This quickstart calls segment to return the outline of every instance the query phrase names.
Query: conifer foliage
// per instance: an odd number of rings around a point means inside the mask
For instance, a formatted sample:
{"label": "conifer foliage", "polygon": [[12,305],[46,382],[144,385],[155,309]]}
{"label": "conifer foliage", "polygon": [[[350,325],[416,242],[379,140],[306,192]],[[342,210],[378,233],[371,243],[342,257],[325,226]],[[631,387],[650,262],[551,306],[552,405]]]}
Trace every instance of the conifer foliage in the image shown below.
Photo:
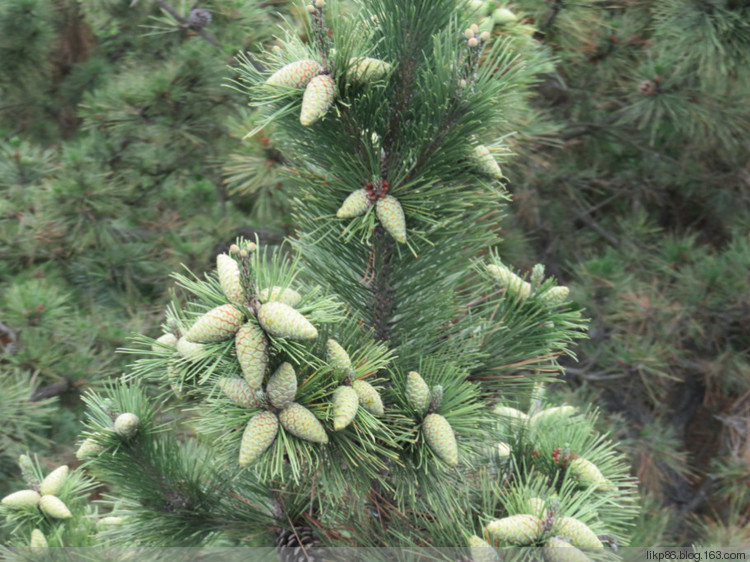
{"label": "conifer foliage", "polygon": [[[135,537],[149,545],[227,544],[279,546],[282,556],[316,545],[421,547],[440,557],[439,547],[452,547],[477,560],[501,547],[542,547],[558,559],[574,552],[595,557],[627,544],[636,509],[634,483],[614,445],[594,430],[595,414],[551,403],[544,393],[586,322],[540,265],[527,280],[503,264],[497,253],[497,220],[507,199],[499,163],[511,125],[505,113],[528,105],[528,90],[542,69],[472,23],[469,7],[451,0],[363,0],[352,14],[341,12],[334,1],[316,0],[306,8],[306,42],[290,29],[277,48],[256,60],[242,58],[234,84],[257,110],[255,134],[262,128],[285,156],[297,193],[293,206],[297,237],[280,249],[241,239],[217,260],[217,271],[200,278],[188,273],[174,275],[181,292],[168,307],[160,338],[139,337],[130,352],[139,355],[124,378],[103,394],[92,393],[80,453],[92,475],[112,486],[112,514],[123,522],[105,536],[115,544],[127,544]],[[11,513],[25,525],[18,541],[35,541],[32,512]],[[174,416],[176,404],[191,415]]]}

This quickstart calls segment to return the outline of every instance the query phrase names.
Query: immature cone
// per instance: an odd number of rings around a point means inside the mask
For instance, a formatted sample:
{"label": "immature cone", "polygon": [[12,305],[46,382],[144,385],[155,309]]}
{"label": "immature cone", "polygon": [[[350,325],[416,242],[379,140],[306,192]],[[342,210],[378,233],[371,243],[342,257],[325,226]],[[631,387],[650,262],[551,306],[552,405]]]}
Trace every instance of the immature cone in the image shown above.
{"label": "immature cone", "polygon": [[537,497],[533,497],[528,500],[528,502],[530,513],[542,519],[546,518],[548,514],[547,510],[545,508],[546,502],[542,499]]}
{"label": "immature cone", "polygon": [[63,465],[53,471],[41,482],[39,491],[43,495],[47,494],[52,495],[56,495],[62,487],[68,475],[69,471],[68,466]]}
{"label": "immature cone", "polygon": [[31,548],[48,548],[48,543],[43,533],[38,529],[34,529],[31,534],[30,545]]}
{"label": "immature cone", "polygon": [[389,234],[399,243],[406,243],[406,235],[405,216],[402,207],[396,198],[387,194],[384,198],[378,200],[376,204],[376,213],[382,225]]}
{"label": "immature cone", "polygon": [[3,505],[13,508],[17,508],[36,507],[39,503],[41,498],[40,494],[33,490],[22,490],[4,497],[0,503]]}
{"label": "immature cone", "polygon": [[367,192],[363,189],[359,189],[348,196],[344,201],[342,205],[338,210],[336,214],[337,218],[342,219],[350,219],[365,214],[371,205]]}
{"label": "immature cone", "polygon": [[152,351],[164,351],[165,347],[171,348],[175,348],[177,341],[177,337],[171,333],[167,333],[157,338],[152,346]]}
{"label": "immature cone", "polygon": [[359,406],[359,399],[355,390],[349,386],[339,386],[333,394],[333,416],[334,430],[338,431],[343,429],[351,423],[355,417]]}
{"label": "immature cone", "polygon": [[39,506],[43,513],[44,513],[50,517],[58,519],[66,519],[72,517],[72,514],[65,504],[60,499],[53,495],[43,495],[39,503]]}
{"label": "immature cone", "polygon": [[177,342],[176,347],[178,354],[184,358],[189,359],[194,359],[203,352],[205,348],[202,344],[194,343],[187,341],[185,337],[181,337]]}
{"label": "immature cone", "polygon": [[604,477],[600,470],[593,463],[583,458],[579,457],[570,461],[568,465],[569,474],[576,478],[580,483],[586,487],[594,487],[599,490],[604,491],[613,491],[616,487]]}
{"label": "immature cone", "polygon": [[40,482],[36,475],[34,465],[29,456],[21,454],[18,460],[18,465],[21,470],[23,478],[31,488],[35,488],[39,486]]}
{"label": "immature cone", "polygon": [[498,8],[492,12],[492,19],[496,25],[502,25],[510,23],[517,21],[517,16],[510,10],[506,8]]}
{"label": "immature cone", "polygon": [[227,304],[215,308],[206,313],[197,320],[184,336],[187,341],[194,343],[209,343],[222,341],[233,337],[242,325],[244,321],[244,314],[231,304]]}
{"label": "immature cone", "polygon": [[384,414],[384,405],[378,392],[374,387],[364,380],[356,380],[352,383],[352,387],[357,394],[360,406],[375,416],[380,416]]}
{"label": "immature cone", "polygon": [[323,67],[317,62],[310,60],[301,60],[289,64],[281,68],[266,80],[266,85],[277,86],[283,86],[293,88],[305,88],[312,79],[323,71]]}
{"label": "immature cone", "polygon": [[241,285],[239,264],[233,258],[226,254],[218,254],[216,260],[218,277],[222,290],[229,301],[235,304],[244,304],[244,293]]}
{"label": "immature cone", "polygon": [[382,79],[390,70],[392,66],[388,63],[375,58],[363,57],[355,57],[350,60],[350,67],[347,72],[347,76],[351,81],[366,82]]}
{"label": "immature cone", "polygon": [[96,524],[97,528],[112,527],[122,525],[124,522],[123,518],[115,516],[110,516],[100,519]]}
{"label": "immature cone", "polygon": [[511,450],[510,446],[506,443],[502,441],[498,443],[498,455],[501,459],[508,458],[511,454]]}
{"label": "immature cone", "polygon": [[513,420],[518,420],[522,421],[528,419],[528,417],[525,413],[521,411],[511,407],[501,406],[497,406],[492,410],[495,415]]}
{"label": "immature cone", "polygon": [[276,371],[270,379],[266,387],[266,394],[272,405],[277,408],[282,409],[286,408],[292,404],[297,391],[297,379],[296,374],[291,364],[284,362]]}
{"label": "immature cone", "polygon": [[301,301],[302,297],[298,292],[290,288],[283,288],[278,286],[274,286],[270,290],[267,288],[260,291],[258,297],[262,304],[271,301],[277,301],[288,305],[294,307]]}
{"label": "immature cone", "polygon": [[251,408],[255,408],[260,407],[261,403],[255,391],[251,389],[245,380],[238,378],[230,378],[222,377],[216,382],[221,390],[230,400],[239,405]]}
{"label": "immature cone", "polygon": [[432,413],[426,416],[422,427],[426,441],[438,457],[449,466],[456,466],[458,463],[458,452],[455,434],[449,423],[442,415]]}
{"label": "immature cone", "polygon": [[328,444],[328,437],[323,426],[313,413],[298,403],[292,403],[289,407],[283,410],[279,415],[279,420],[285,429],[294,436],[316,443],[324,444]]}
{"label": "immature cone", "polygon": [[85,460],[90,458],[94,456],[103,450],[103,446],[97,443],[93,436],[89,436],[86,440],[85,439],[79,447],[76,453],[76,458],[79,460]]}
{"label": "immature cone", "polygon": [[526,282],[521,278],[513,273],[507,267],[491,264],[487,266],[487,270],[494,279],[499,282],[511,291],[520,293],[521,297],[524,298],[528,297],[530,293],[530,284]]}
{"label": "immature cone", "polygon": [[278,302],[270,302],[262,305],[258,313],[258,320],[264,330],[277,337],[284,337],[297,340],[317,339],[318,334],[317,329],[301,314],[288,305]]}
{"label": "immature cone", "polygon": [[567,298],[569,294],[569,288],[565,286],[552,287],[552,288],[539,296],[541,299],[553,305],[558,305],[564,303]]}
{"label": "immature cone", "polygon": [[276,415],[268,411],[263,411],[253,416],[248,423],[242,437],[239,456],[239,466],[244,467],[254,462],[268,449],[275,439],[278,432],[279,422]]}
{"label": "immature cone", "polygon": [[536,541],[541,535],[543,531],[543,523],[539,518],[532,515],[524,514],[520,514],[507,517],[491,522],[486,528],[487,532],[491,534],[496,540],[502,541],[514,545],[521,546],[528,545]]}
{"label": "immature cone", "polygon": [[501,562],[501,559],[496,550],[484,540],[476,535],[472,535],[469,540],[469,545],[473,562]]}
{"label": "immature cone", "polygon": [[603,545],[595,533],[584,523],[572,517],[558,517],[555,521],[552,532],[561,538],[566,540],[575,547],[585,550],[603,550]]}
{"label": "immature cone", "polygon": [[132,438],[136,433],[140,425],[140,420],[135,414],[129,413],[123,413],[116,418],[114,424],[114,430],[117,434],[126,439]]}
{"label": "immature cone", "polygon": [[558,406],[560,407],[547,408],[531,416],[529,423],[533,426],[541,423],[545,423],[551,420],[558,420],[561,418],[567,417],[575,413],[575,407],[571,406]]}
{"label": "immature cone", "polygon": [[442,385],[437,385],[431,389],[431,398],[429,408],[432,412],[438,410],[442,402],[444,391]]}
{"label": "immature cone", "polygon": [[543,550],[544,557],[547,562],[590,562],[590,559],[582,552],[568,543],[555,537],[546,540]]}
{"label": "immature cone", "polygon": [[422,377],[416,372],[408,372],[407,378],[406,391],[406,396],[409,403],[414,409],[421,413],[424,412],[429,404],[431,397],[430,389]]}
{"label": "immature cone", "polygon": [[345,349],[336,341],[332,339],[328,339],[326,346],[326,355],[329,365],[335,369],[348,371],[351,367],[351,360]]}
{"label": "immature cone", "polygon": [[267,338],[263,330],[258,326],[252,322],[248,322],[239,329],[235,337],[235,345],[237,358],[249,387],[254,390],[260,389],[267,368],[268,360],[268,343]]}
{"label": "immature cone", "polygon": [[482,173],[496,179],[502,179],[503,175],[500,167],[487,147],[483,145],[480,145],[475,148],[475,159]]}
{"label": "immature cone", "polygon": [[334,101],[336,88],[334,80],[329,75],[319,75],[311,79],[305,90],[303,97],[300,116],[300,123],[304,126],[309,126],[315,123],[324,116]]}

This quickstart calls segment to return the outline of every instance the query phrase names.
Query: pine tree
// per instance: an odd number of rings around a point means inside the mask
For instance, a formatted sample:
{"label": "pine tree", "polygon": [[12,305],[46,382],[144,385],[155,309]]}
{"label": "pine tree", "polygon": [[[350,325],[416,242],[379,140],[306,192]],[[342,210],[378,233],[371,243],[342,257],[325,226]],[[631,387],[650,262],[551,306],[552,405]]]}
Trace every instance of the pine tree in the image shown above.
{"label": "pine tree", "polygon": [[[0,6],[0,322],[0,378],[9,384],[7,423],[0,424],[0,441],[12,445],[1,451],[0,482],[16,471],[6,460],[31,449],[42,454],[55,441],[50,461],[72,459],[71,440],[80,430],[80,394],[122,371],[128,359],[114,352],[132,332],[157,332],[159,319],[148,307],[161,308],[169,298],[165,277],[182,262],[202,272],[213,247],[250,227],[243,211],[253,208],[254,195],[228,195],[223,162],[232,152],[246,151],[233,131],[246,116],[243,97],[222,86],[232,54],[271,39],[269,26],[286,8],[278,2],[273,8],[220,0],[195,13],[187,3],[153,2],[10,0]],[[19,389],[25,388],[29,426],[39,429],[37,441],[24,438],[29,432],[15,419],[23,401]],[[262,205],[265,215],[282,206],[265,198]],[[278,164],[251,163],[275,176]],[[280,221],[266,224],[265,232],[273,234]],[[57,410],[45,399],[61,395]],[[56,415],[43,420],[42,412]]]}
{"label": "pine tree", "polygon": [[[175,274],[181,292],[169,307],[160,340],[141,336],[130,351],[139,355],[122,380],[100,393],[89,392],[86,428],[79,453],[94,476],[112,486],[112,514],[124,522],[105,537],[114,544],[185,545],[227,544],[277,546],[285,559],[316,546],[391,546],[424,548],[448,560],[476,552],[478,536],[494,547],[572,545],[598,551],[628,544],[637,498],[623,458],[594,428],[595,414],[551,403],[544,394],[586,323],[541,265],[526,279],[504,264],[497,253],[497,224],[507,198],[498,170],[486,159],[506,154],[512,109],[529,112],[529,90],[549,63],[517,54],[511,41],[495,40],[472,23],[473,10],[452,0],[363,0],[357,12],[339,14],[337,4],[317,0],[307,7],[305,41],[292,31],[258,60],[240,56],[235,83],[256,110],[254,135],[262,128],[282,153],[296,193],[292,207],[297,236],[280,249],[240,238],[218,262],[223,274]],[[359,189],[365,195],[353,216],[336,217],[344,201]],[[13,512],[26,525],[15,536],[32,541],[32,520]],[[252,347],[238,341],[240,329],[259,334]],[[190,404],[191,417],[174,420],[183,400]]]}
{"label": "pine tree", "polygon": [[[636,537],[644,544],[729,544],[715,538],[733,535],[747,515],[747,437],[743,434],[748,412],[744,397],[748,368],[745,343],[750,334],[746,320],[750,250],[748,239],[747,133],[750,123],[747,98],[750,93],[750,9],[746,2],[715,0],[644,2],[551,2],[524,0],[502,5],[515,19],[492,21],[493,36],[531,45],[536,51],[554,50],[555,68],[538,87],[534,103],[539,119],[550,124],[546,134],[521,127],[512,147],[520,155],[503,166],[515,198],[502,248],[510,263],[526,271],[538,260],[571,288],[571,297],[591,315],[590,340],[581,343],[579,365],[568,365],[575,392],[565,397],[577,404],[604,400],[606,426],[622,437],[644,492],[655,497]],[[489,2],[479,7],[489,21],[500,5]],[[686,525],[694,516],[705,519],[705,524]]]}

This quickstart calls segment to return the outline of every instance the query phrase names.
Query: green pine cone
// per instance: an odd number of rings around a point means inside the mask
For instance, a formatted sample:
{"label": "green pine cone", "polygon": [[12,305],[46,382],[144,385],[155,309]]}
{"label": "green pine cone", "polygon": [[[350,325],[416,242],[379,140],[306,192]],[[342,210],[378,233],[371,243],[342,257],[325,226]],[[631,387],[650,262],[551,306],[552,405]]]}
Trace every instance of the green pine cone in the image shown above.
{"label": "green pine cone", "polygon": [[97,521],[96,526],[98,528],[113,527],[122,525],[124,522],[123,518],[115,516],[109,516],[101,519]]}
{"label": "green pine cone", "polygon": [[222,341],[233,337],[242,325],[244,321],[244,314],[231,304],[227,304],[215,308],[200,317],[184,336],[187,341],[194,343],[210,343]]}
{"label": "green pine cone", "polygon": [[571,406],[560,406],[545,409],[531,416],[529,423],[532,426],[549,422],[547,421],[555,420],[559,421],[563,418],[567,417],[575,413],[575,407]]}
{"label": "green pine cone", "polygon": [[90,458],[96,455],[102,451],[104,447],[97,443],[93,436],[90,436],[82,442],[78,449],[76,453],[76,458],[79,460],[85,460]]}
{"label": "green pine cone", "polygon": [[261,402],[258,397],[257,392],[250,388],[245,380],[238,378],[229,378],[223,377],[217,380],[217,384],[223,393],[233,402],[241,406],[252,408],[257,408],[261,406]]}
{"label": "green pine cone", "polygon": [[317,329],[301,314],[288,305],[278,302],[270,302],[262,305],[258,314],[258,320],[264,330],[273,335],[279,337],[284,337],[296,340],[316,339],[318,335]]}
{"label": "green pine cone", "polygon": [[565,286],[556,286],[558,287],[553,287],[540,295],[540,298],[553,306],[563,304],[567,298],[569,294],[569,288]]}
{"label": "green pine cone", "polygon": [[222,290],[229,301],[234,304],[239,305],[244,305],[244,294],[241,283],[239,264],[233,258],[226,254],[218,254],[216,260],[218,277]]}
{"label": "green pine cone", "polygon": [[507,443],[500,441],[498,444],[498,455],[500,459],[504,459],[510,457],[512,451],[510,447]]}
{"label": "green pine cone", "polygon": [[545,508],[546,502],[542,499],[537,497],[533,497],[528,500],[529,510],[531,514],[543,519],[547,517],[548,513]]}
{"label": "green pine cone", "polygon": [[511,407],[501,406],[497,406],[493,409],[493,413],[498,416],[511,419],[512,420],[525,420],[529,418],[525,413],[521,411]]}
{"label": "green pine cone", "polygon": [[617,488],[604,477],[600,470],[593,463],[583,458],[579,457],[570,461],[568,466],[569,474],[575,478],[585,487],[594,487],[601,491],[612,491]]}
{"label": "green pine cone", "polygon": [[248,423],[242,437],[239,456],[239,466],[244,467],[256,461],[271,445],[274,441],[278,432],[279,422],[277,416],[267,410],[254,415]]}
{"label": "green pine cone", "polygon": [[123,413],[116,418],[114,424],[114,432],[126,439],[132,438],[136,433],[140,426],[140,420],[135,414],[129,413]]}
{"label": "green pine cone", "polygon": [[509,291],[520,293],[521,297],[525,298],[529,296],[531,288],[530,284],[518,276],[512,273],[507,267],[491,264],[487,266],[487,270],[493,278],[504,286]]}
{"label": "green pine cone", "polygon": [[335,369],[348,371],[351,367],[351,360],[348,354],[338,342],[332,339],[328,339],[326,344],[327,358],[328,363]]}
{"label": "green pine cone", "polygon": [[517,21],[517,17],[512,11],[507,8],[498,8],[493,11],[492,15],[492,19],[496,25],[503,25]]}
{"label": "green pine cone", "polygon": [[258,293],[258,297],[262,304],[272,301],[280,302],[288,305],[294,307],[301,301],[302,297],[298,292],[290,288],[283,288],[278,286],[274,286],[270,290],[267,288],[262,290]]}
{"label": "green pine cone", "polygon": [[359,403],[363,408],[375,416],[382,416],[384,413],[384,405],[378,392],[374,387],[364,380],[356,380],[352,383],[352,387],[358,395]]}
{"label": "green pine cone", "polygon": [[348,196],[336,213],[337,218],[342,219],[350,219],[365,214],[371,205],[372,204],[365,189],[359,189]]}
{"label": "green pine cone", "polygon": [[18,465],[21,470],[22,475],[24,479],[31,488],[36,488],[41,483],[36,475],[34,464],[28,455],[20,454],[18,461]]}
{"label": "green pine cone", "polygon": [[496,540],[518,546],[524,546],[532,543],[539,539],[543,531],[543,523],[539,518],[528,514],[520,514],[503,518],[492,522],[486,527],[486,531],[492,535]]}
{"label": "green pine cone", "polygon": [[182,337],[177,340],[176,348],[179,355],[184,358],[189,360],[194,359],[204,351],[205,347],[201,344],[187,341],[185,337]]}
{"label": "green pine cone", "polygon": [[32,548],[48,548],[48,543],[43,533],[36,527],[32,532],[29,546]]}
{"label": "green pine cone", "polygon": [[289,407],[283,410],[279,415],[279,420],[285,429],[294,436],[316,443],[324,444],[328,444],[328,437],[323,426],[313,413],[298,403],[292,403]]}
{"label": "green pine cone", "polygon": [[335,99],[336,87],[335,81],[329,75],[319,75],[312,78],[306,88],[303,97],[300,115],[300,123],[304,126],[309,126],[315,123],[325,115]]}
{"label": "green pine cone", "polygon": [[483,145],[480,145],[475,148],[475,157],[477,164],[482,172],[486,175],[496,179],[502,179],[503,175],[500,167],[487,147]]}
{"label": "green pine cone", "polygon": [[297,392],[297,379],[296,374],[291,364],[284,362],[276,371],[272,376],[266,386],[266,394],[272,405],[277,408],[282,409],[286,408],[291,405]]}
{"label": "green pine cone", "polygon": [[40,494],[33,490],[22,490],[4,497],[0,503],[3,505],[13,508],[17,508],[36,507],[39,503],[41,498]]}
{"label": "green pine cone", "polygon": [[452,467],[458,465],[458,452],[455,434],[448,421],[441,415],[432,413],[425,417],[422,427],[425,438],[428,444],[439,458],[448,465]]}
{"label": "green pine cone", "polygon": [[359,405],[359,400],[357,392],[351,386],[340,386],[334,391],[333,398],[333,422],[335,431],[341,430],[348,426],[355,418]]}
{"label": "green pine cone", "polygon": [[40,500],[39,505],[40,510],[50,517],[58,519],[66,519],[72,517],[72,514],[65,504],[57,497],[53,495],[43,495]]}
{"label": "green pine cone", "polygon": [[469,540],[469,545],[473,562],[501,562],[501,559],[496,550],[483,539],[476,535],[472,535]]}
{"label": "green pine cone", "polygon": [[167,333],[157,338],[152,346],[152,351],[166,351],[165,348],[175,348],[177,344],[177,339],[175,335],[171,333]]}
{"label": "green pine cone", "polygon": [[46,476],[40,485],[40,493],[43,495],[54,495],[58,494],[64,483],[69,473],[69,468],[65,465],[59,467]]}
{"label": "green pine cone", "polygon": [[384,198],[377,200],[376,207],[376,213],[382,225],[389,234],[399,243],[406,243],[406,229],[404,212],[400,204],[396,198],[387,194]]}
{"label": "green pine cone", "polygon": [[310,60],[302,60],[288,64],[277,71],[266,80],[266,84],[272,86],[281,86],[293,88],[305,88],[311,80],[323,71],[323,67],[317,62]]}
{"label": "green pine cone", "polygon": [[437,411],[439,408],[442,402],[444,391],[442,385],[437,385],[431,389],[431,398],[429,408],[432,411]]}
{"label": "green pine cone", "polygon": [[590,562],[590,560],[583,552],[566,542],[555,537],[546,540],[543,550],[544,557],[547,562]]}
{"label": "green pine cone", "polygon": [[412,407],[420,413],[424,412],[428,406],[431,398],[431,394],[428,385],[420,375],[416,372],[413,371],[408,373],[407,377],[406,392],[406,396],[409,403]]}
{"label": "green pine cone", "polygon": [[382,78],[390,71],[391,67],[389,63],[378,59],[367,57],[355,57],[350,59],[350,66],[347,72],[347,76],[351,81],[362,82],[366,82],[378,80]]}
{"label": "green pine cone", "polygon": [[568,541],[572,546],[585,550],[595,550],[599,551],[603,549],[603,545],[594,532],[584,523],[572,517],[557,517],[555,521],[552,531],[557,536]]}
{"label": "green pine cone", "polygon": [[238,360],[246,380],[250,388],[254,390],[259,390],[266,372],[268,361],[268,340],[263,330],[258,326],[252,322],[248,322],[239,329],[235,337],[235,347]]}

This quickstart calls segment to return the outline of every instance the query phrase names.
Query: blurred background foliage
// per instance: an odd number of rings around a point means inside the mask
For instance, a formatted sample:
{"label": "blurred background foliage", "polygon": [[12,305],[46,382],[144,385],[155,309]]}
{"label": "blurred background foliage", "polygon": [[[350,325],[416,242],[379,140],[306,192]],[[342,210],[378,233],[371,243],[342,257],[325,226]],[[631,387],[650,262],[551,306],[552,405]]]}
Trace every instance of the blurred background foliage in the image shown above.
{"label": "blurred background foliage", "polygon": [[[750,360],[750,85],[750,6],[738,0],[527,0],[504,3],[471,1],[479,27],[511,42],[523,61],[543,62],[546,73],[531,106],[512,116],[518,131],[512,142],[516,154],[502,165],[514,200],[503,224],[502,260],[527,272],[537,262],[565,283],[592,322],[558,391],[572,405],[599,404],[601,429],[611,430],[631,459],[633,472],[641,482],[644,509],[633,544],[747,545],[750,510]],[[235,55],[273,47],[277,22],[302,8],[290,1],[208,0],[195,4],[181,0],[9,0],[0,5],[0,374],[0,496],[20,478],[14,462],[19,452],[36,451],[49,466],[72,461],[80,393],[123,371],[130,359],[115,352],[133,332],[156,335],[170,287],[169,274],[184,264],[199,273],[212,265],[216,253],[239,234],[276,243],[288,228],[288,186],[283,172],[284,157],[262,134],[243,142],[242,138],[255,124],[242,96],[227,86]]]}

